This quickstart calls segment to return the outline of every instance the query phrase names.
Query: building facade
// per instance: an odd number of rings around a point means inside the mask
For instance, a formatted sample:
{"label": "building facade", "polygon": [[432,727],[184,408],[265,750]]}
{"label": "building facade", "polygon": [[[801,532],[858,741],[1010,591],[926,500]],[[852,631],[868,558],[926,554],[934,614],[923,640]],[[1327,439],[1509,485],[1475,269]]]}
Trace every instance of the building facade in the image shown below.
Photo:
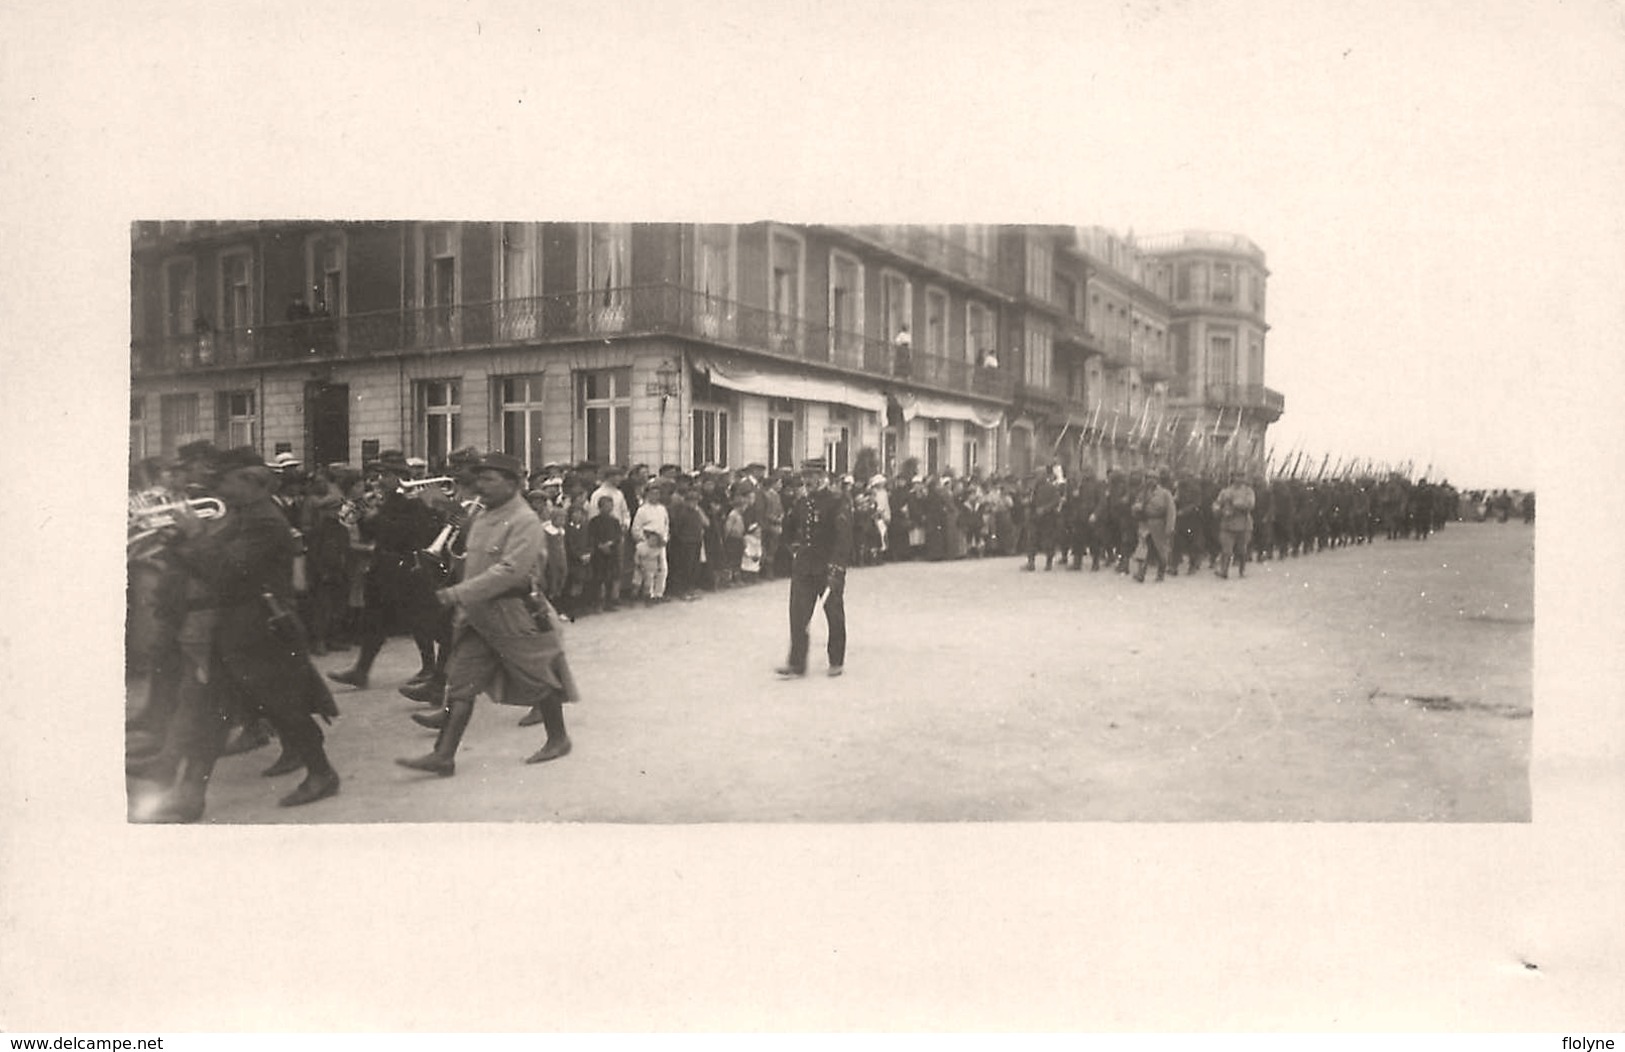
{"label": "building facade", "polygon": [[[1216,418],[1226,442],[1279,416],[1280,398],[1262,387],[1262,253],[1247,271],[1259,298],[1226,304],[1214,298],[1218,269],[1236,253],[1200,243],[1145,253],[1101,230],[1045,226],[874,226],[443,222],[137,222],[132,229],[131,459],[168,455],[195,438],[293,454],[309,465],[366,462],[383,449],[398,448],[438,466],[451,450],[467,445],[513,453],[535,470],[550,462],[791,467],[809,455],[847,472],[866,447],[889,474],[913,459],[921,473],[1023,473],[1057,460],[1072,472],[1169,459],[1175,420]],[[1178,360],[1178,348],[1219,348],[1223,333],[1248,354]]]}

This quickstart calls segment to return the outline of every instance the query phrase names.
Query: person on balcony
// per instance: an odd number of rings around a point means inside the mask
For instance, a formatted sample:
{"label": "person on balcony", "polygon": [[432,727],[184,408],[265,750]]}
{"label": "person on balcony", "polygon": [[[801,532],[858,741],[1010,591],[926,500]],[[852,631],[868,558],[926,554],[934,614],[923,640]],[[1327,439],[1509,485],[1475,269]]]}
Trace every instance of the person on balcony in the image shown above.
{"label": "person on balcony", "polygon": [[906,378],[911,374],[912,340],[908,325],[904,324],[893,338],[893,371],[896,376]]}

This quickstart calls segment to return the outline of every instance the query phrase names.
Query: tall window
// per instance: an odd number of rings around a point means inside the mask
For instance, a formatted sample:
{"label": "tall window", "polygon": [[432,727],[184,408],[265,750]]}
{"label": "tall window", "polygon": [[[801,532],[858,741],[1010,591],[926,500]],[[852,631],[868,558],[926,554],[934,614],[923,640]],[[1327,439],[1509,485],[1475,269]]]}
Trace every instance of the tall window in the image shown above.
{"label": "tall window", "polygon": [[1215,263],[1213,267],[1213,277],[1212,302],[1219,304],[1228,304],[1233,302],[1235,298],[1234,280],[1232,264],[1227,263]]}
{"label": "tall window", "polygon": [[160,402],[160,434],[161,456],[171,457],[182,443],[196,439],[200,430],[199,396],[195,393],[162,395]]}
{"label": "tall window", "polygon": [[949,295],[942,290],[928,287],[925,292],[925,318],[924,347],[927,353],[940,358],[949,357]]}
{"label": "tall window", "polygon": [[1032,297],[1049,303],[1054,289],[1052,247],[1036,235],[1029,235],[1027,243],[1027,271],[1026,292]]}
{"label": "tall window", "polygon": [[1189,393],[1192,374],[1191,352],[1189,328],[1187,324],[1178,324],[1171,326],[1173,350],[1174,394],[1183,397]]}
{"label": "tall window", "polygon": [[784,399],[772,399],[769,403],[768,413],[769,433],[768,465],[771,469],[796,467],[796,419],[794,403]]}
{"label": "tall window", "polygon": [[221,256],[220,320],[219,330],[226,333],[250,328],[253,324],[252,305],[252,282],[251,253],[240,251]]}
{"label": "tall window", "polygon": [[711,407],[696,407],[692,412],[693,451],[692,466],[695,471],[709,463],[725,468],[729,463],[728,410]]}
{"label": "tall window", "polygon": [[861,355],[862,339],[864,324],[863,297],[863,268],[861,262],[854,257],[835,251],[830,256],[830,311],[829,322],[832,354],[839,360],[853,353]]}
{"label": "tall window", "polygon": [[881,315],[885,339],[890,343],[905,328],[910,329],[912,343],[912,299],[910,282],[903,276],[894,272],[883,272],[881,276]]}
{"label": "tall window", "polygon": [[415,447],[430,464],[438,468],[452,451],[459,448],[461,440],[460,421],[460,381],[454,380],[419,381],[416,386],[416,405]]}
{"label": "tall window", "polygon": [[939,473],[941,466],[942,423],[938,418],[925,419],[925,471],[927,475],[935,475]]}
{"label": "tall window", "polygon": [[1263,273],[1255,272],[1251,284],[1251,308],[1256,313],[1263,313],[1264,307],[1264,287],[1265,279]]}
{"label": "tall window", "polygon": [[981,303],[971,301],[966,306],[966,360],[973,363],[981,362],[985,353],[997,351],[997,336],[993,312]]}
{"label": "tall window", "polygon": [[535,227],[530,224],[504,223],[499,226],[496,250],[497,287],[502,304],[498,319],[500,336],[506,339],[530,339],[537,332],[537,312],[535,298],[538,291],[536,279],[537,268]]}
{"label": "tall window", "polygon": [[314,271],[312,285],[317,298],[311,308],[319,315],[327,314],[338,316],[344,314],[344,257],[342,240],[338,236],[322,241],[317,248],[313,259]]}
{"label": "tall window", "polygon": [[528,471],[534,471],[546,462],[543,453],[543,377],[538,375],[503,378],[499,386],[499,407],[502,423],[502,451],[523,461]]}
{"label": "tall window", "polygon": [[980,449],[981,437],[983,429],[974,424],[968,423],[963,424],[964,432],[964,437],[962,445],[962,462],[961,467],[963,475],[968,478],[975,474],[980,464]]}
{"label": "tall window", "polygon": [[774,229],[769,239],[769,273],[773,334],[780,349],[794,351],[799,347],[800,324],[803,314],[804,244],[800,238],[786,231]]}
{"label": "tall window", "polygon": [[220,392],[217,397],[217,442],[223,449],[257,445],[257,420],[255,392],[251,390]]}
{"label": "tall window", "polygon": [[1176,287],[1175,296],[1178,301],[1187,301],[1191,299],[1192,285],[1192,277],[1194,264],[1186,262],[1178,264],[1176,274]]}
{"label": "tall window", "polygon": [[578,422],[587,459],[598,464],[624,463],[630,456],[630,416],[631,368],[584,371],[578,374],[579,410]]}
{"label": "tall window", "polygon": [[735,249],[737,228],[731,225],[708,224],[696,226],[695,287],[701,298],[699,313],[702,334],[714,337],[731,334],[734,321]]}
{"label": "tall window", "polygon": [[145,426],[145,398],[141,396],[132,396],[130,402],[130,456],[132,461],[138,461],[147,457],[147,442]]}
{"label": "tall window", "polygon": [[969,252],[967,260],[969,277],[979,280],[986,280],[990,277],[993,263],[996,256],[996,228],[988,225],[972,225],[966,227],[966,241]]}
{"label": "tall window", "polygon": [[1211,335],[1209,342],[1208,367],[1206,381],[1208,385],[1230,385],[1235,383],[1236,366],[1234,340],[1231,335]]}
{"label": "tall window", "polygon": [[178,260],[170,263],[164,268],[165,302],[164,335],[171,337],[190,334],[194,331],[198,310],[196,291],[196,264],[190,260]]}
{"label": "tall window", "polygon": [[422,302],[426,310],[427,335],[434,345],[444,345],[455,342],[458,337],[455,308],[458,302],[459,284],[458,252],[460,239],[456,228],[446,223],[430,227],[427,232],[422,273]]}
{"label": "tall window", "polygon": [[1026,333],[1026,357],[1024,375],[1027,384],[1034,387],[1047,387],[1050,382],[1052,365],[1051,360],[1052,335],[1048,325],[1038,322],[1030,322]]}
{"label": "tall window", "polygon": [[631,223],[610,223],[606,224],[592,224],[585,242],[587,257],[582,271],[588,275],[590,292],[589,323],[593,331],[610,332],[623,330],[627,323],[626,290],[630,282]]}
{"label": "tall window", "polygon": [[1262,340],[1257,335],[1251,335],[1249,339],[1247,383],[1254,385],[1262,385],[1264,380],[1264,365]]}

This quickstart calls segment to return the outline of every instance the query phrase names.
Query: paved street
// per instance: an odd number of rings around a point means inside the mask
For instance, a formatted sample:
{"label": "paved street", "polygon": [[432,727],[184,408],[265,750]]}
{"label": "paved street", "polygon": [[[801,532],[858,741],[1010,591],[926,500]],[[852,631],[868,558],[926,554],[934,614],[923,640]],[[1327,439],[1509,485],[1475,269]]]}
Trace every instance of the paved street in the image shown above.
{"label": "paved street", "polygon": [[[821,613],[813,621],[813,664],[806,680],[779,682],[770,671],[784,658],[787,584],[774,582],[653,609],[630,609],[565,627],[584,701],[565,709],[576,751],[564,760],[534,767],[520,762],[542,742],[541,729],[515,726],[523,710],[480,701],[451,779],[415,774],[392,760],[428,751],[434,736],[407,719],[418,707],[395,692],[418,665],[409,640],[392,640],[374,670],[371,689],[334,688],[343,716],[328,730],[330,754],[345,780],[339,797],[290,811],[274,803],[300,777],[261,778],[275,747],[220,761],[205,822],[569,821],[573,822],[1290,821],[1528,821],[1534,529],[1518,524],[1454,524],[1428,541],[1385,542],[1251,567],[1245,580],[1220,581],[1209,573],[1142,584],[1106,571],[1020,573],[1018,558],[888,566],[852,571],[847,593],[851,640],[844,678],[823,676]],[[317,659],[324,671],[347,666],[354,651]]]}

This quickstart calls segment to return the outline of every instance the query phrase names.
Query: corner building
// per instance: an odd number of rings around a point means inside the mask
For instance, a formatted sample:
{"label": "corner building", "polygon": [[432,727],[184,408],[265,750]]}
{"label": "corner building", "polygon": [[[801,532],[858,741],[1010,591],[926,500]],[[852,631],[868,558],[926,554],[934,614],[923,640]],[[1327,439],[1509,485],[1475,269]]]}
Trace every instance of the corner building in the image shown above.
{"label": "corner building", "polygon": [[[424,457],[436,471],[451,450],[467,445],[510,452],[536,471],[548,462],[791,467],[811,455],[849,472],[860,449],[873,448],[887,474],[913,458],[923,473],[1023,473],[1058,459],[1070,472],[1166,460],[1174,413],[1220,415],[1262,379],[1262,299],[1246,330],[1213,302],[1177,297],[1177,274],[1197,256],[1146,254],[1101,229],[1046,226],[870,226],[504,222],[137,222],[132,229],[131,457],[166,456],[195,438],[293,454],[309,465],[366,462],[387,447]],[[1179,332],[1216,336],[1232,319],[1239,347],[1257,333],[1257,374],[1221,357],[1205,366],[1206,387],[1178,369]],[[1269,414],[1252,405],[1246,426],[1260,428]]]}

